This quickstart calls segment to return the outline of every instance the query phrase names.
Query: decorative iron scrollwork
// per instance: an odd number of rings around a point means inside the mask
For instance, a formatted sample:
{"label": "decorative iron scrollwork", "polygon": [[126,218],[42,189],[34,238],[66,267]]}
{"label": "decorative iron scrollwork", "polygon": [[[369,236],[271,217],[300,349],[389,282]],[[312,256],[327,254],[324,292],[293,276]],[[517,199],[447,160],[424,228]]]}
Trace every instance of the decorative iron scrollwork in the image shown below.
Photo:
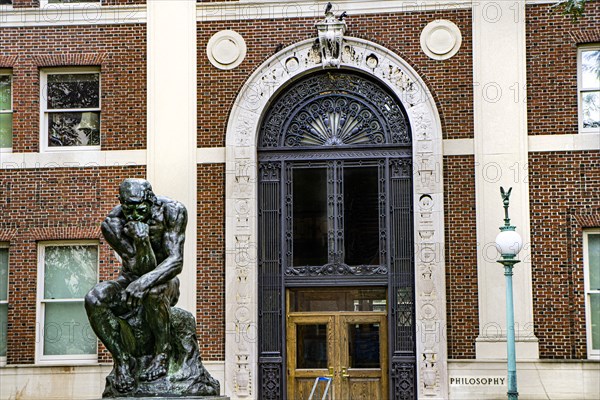
{"label": "decorative iron scrollwork", "polygon": [[391,375],[394,400],[414,400],[415,396],[415,365],[410,363],[402,362],[392,362],[392,371]]}
{"label": "decorative iron scrollwork", "polygon": [[261,373],[261,399],[268,400],[279,400],[281,397],[281,364],[271,363],[265,363],[260,365]]}
{"label": "decorative iron scrollwork", "polygon": [[371,146],[397,144],[410,144],[410,134],[406,115],[399,102],[379,84],[355,73],[341,72],[334,72],[314,74],[297,82],[274,102],[262,125],[259,146],[263,148],[333,147],[350,146]]}
{"label": "decorative iron scrollwork", "polygon": [[388,271],[387,267],[382,265],[366,265],[352,266],[342,263],[338,263],[334,264],[328,264],[320,266],[294,266],[286,268],[285,276],[333,276],[337,275],[346,276],[361,276],[382,275],[386,275]]}
{"label": "decorative iron scrollwork", "polygon": [[392,178],[410,177],[412,174],[412,160],[405,158],[400,159],[395,159],[390,161],[390,173]]}

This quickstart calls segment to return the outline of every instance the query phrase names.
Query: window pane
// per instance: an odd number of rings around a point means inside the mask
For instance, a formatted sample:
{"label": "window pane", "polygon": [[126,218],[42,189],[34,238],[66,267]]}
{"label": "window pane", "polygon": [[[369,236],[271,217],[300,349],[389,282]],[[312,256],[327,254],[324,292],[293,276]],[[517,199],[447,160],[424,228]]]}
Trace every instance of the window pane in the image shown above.
{"label": "window pane", "polygon": [[592,343],[592,348],[595,350],[600,350],[600,293],[594,293],[590,295],[590,305],[591,321]]}
{"label": "window pane", "polygon": [[378,167],[369,167],[353,168],[344,168],[344,240],[345,262],[349,265],[379,265],[379,220],[378,187]]}
{"label": "window pane", "polygon": [[0,5],[8,5],[12,4],[12,0],[0,0]]}
{"label": "window pane", "polygon": [[0,114],[0,148],[8,148],[12,147],[12,114]]}
{"label": "window pane", "polygon": [[594,290],[600,290],[600,234],[588,234],[588,252],[589,278],[589,289]]}
{"label": "window pane", "polygon": [[8,273],[8,248],[0,248],[0,301],[4,301],[7,300]]}
{"label": "window pane", "polygon": [[61,113],[50,113],[48,120],[48,143],[50,147],[71,146],[96,146],[100,145],[100,112]]}
{"label": "window pane", "polygon": [[93,73],[91,74],[48,74],[47,95],[48,95],[47,104],[47,108],[50,109],[91,108],[99,108],[99,73]]}
{"label": "window pane", "polygon": [[582,54],[581,67],[582,65],[582,89],[595,89],[600,88],[600,50],[591,50],[589,51],[583,51]]}
{"label": "window pane", "polygon": [[294,266],[317,265],[323,265],[327,263],[328,245],[327,236],[328,230],[327,207],[327,170],[323,168],[299,168],[293,170],[293,262]]}
{"label": "window pane", "polygon": [[582,98],[582,103],[583,125],[584,128],[595,128],[600,127],[600,91],[593,92],[584,92],[581,94]]}
{"label": "window pane", "polygon": [[0,75],[0,110],[12,110],[11,101],[11,75]]}
{"label": "window pane", "polygon": [[349,330],[348,335],[349,341],[348,346],[350,361],[350,368],[380,368],[380,325],[377,323],[363,324],[351,324],[347,326]]}
{"label": "window pane", "polygon": [[374,311],[385,312],[387,307],[386,288],[366,288],[338,288],[316,289],[310,288],[294,289],[290,290],[290,312],[296,312],[353,311],[357,312]]}
{"label": "window pane", "polygon": [[88,291],[97,283],[97,267],[98,251],[96,246],[46,246],[45,251],[44,294],[44,299],[58,299],[83,298]]}
{"label": "window pane", "polygon": [[7,312],[8,306],[5,302],[4,304],[0,304],[0,357],[6,356],[7,344]]}
{"label": "window pane", "polygon": [[98,2],[101,0],[48,0],[48,3],[77,3],[94,2]]}
{"label": "window pane", "polygon": [[323,369],[327,368],[327,324],[316,324],[314,325],[297,325],[297,369]]}
{"label": "window pane", "polygon": [[71,303],[45,303],[45,320],[43,336],[44,344],[44,355],[65,355],[88,354],[96,354],[97,340],[89,324],[87,316],[84,307],[83,302],[75,302]]}

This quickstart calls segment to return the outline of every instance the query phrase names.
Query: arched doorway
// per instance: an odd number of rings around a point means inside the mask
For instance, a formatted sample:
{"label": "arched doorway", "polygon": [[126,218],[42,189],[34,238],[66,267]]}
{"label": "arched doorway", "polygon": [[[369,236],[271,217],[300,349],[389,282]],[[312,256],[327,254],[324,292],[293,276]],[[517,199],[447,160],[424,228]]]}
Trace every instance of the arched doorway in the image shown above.
{"label": "arched doorway", "polygon": [[[258,398],[307,398],[316,376],[331,376],[334,399],[411,399],[416,397],[415,294],[415,278],[413,225],[412,141],[408,116],[399,99],[384,85],[366,74],[349,69],[318,71],[295,79],[275,95],[260,124],[258,142],[258,357],[261,386]],[[407,376],[400,385],[389,367],[391,362],[404,367]]]}

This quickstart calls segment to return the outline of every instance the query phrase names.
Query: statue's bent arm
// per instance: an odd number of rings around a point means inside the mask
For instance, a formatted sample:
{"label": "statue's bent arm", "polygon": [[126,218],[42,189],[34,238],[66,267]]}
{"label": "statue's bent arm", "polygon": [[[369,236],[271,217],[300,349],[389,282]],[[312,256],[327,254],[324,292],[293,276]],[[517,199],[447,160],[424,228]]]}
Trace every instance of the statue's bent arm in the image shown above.
{"label": "statue's bent arm", "polygon": [[146,291],[156,286],[167,282],[176,277],[182,271],[183,265],[183,261],[185,233],[187,222],[187,212],[184,206],[180,203],[166,204],[165,220],[166,228],[163,237],[163,247],[167,256],[154,270],[147,273],[138,279],[139,283]]}
{"label": "statue's bent arm", "polygon": [[101,230],[108,243],[119,255],[123,259],[127,259],[131,257],[135,254],[135,251],[129,240],[125,237],[123,227],[123,219],[118,217],[120,213],[120,206],[118,206],[113,209],[102,223],[101,226]]}

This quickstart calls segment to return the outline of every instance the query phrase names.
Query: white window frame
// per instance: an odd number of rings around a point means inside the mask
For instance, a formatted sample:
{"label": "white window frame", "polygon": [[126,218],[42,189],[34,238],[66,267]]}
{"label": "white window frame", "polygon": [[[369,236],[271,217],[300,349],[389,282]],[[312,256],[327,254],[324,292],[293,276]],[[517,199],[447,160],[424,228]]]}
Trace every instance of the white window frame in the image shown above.
{"label": "white window frame", "polygon": [[10,3],[12,4],[0,4],[0,10],[4,11],[8,10],[12,10],[13,8],[13,4],[11,3],[15,1],[14,0]]}
{"label": "white window frame", "polygon": [[70,3],[52,3],[48,0],[40,0],[40,6],[39,4],[40,9],[47,11],[57,10],[74,9],[82,9],[92,7],[101,7],[103,0],[89,0],[84,2]]}
{"label": "white window frame", "polygon": [[[101,72],[99,67],[66,67],[64,68],[47,68],[40,71],[40,130],[41,134],[40,139],[40,150],[43,152],[62,152],[85,151],[97,151],[101,150],[102,141],[99,145],[91,146],[62,146],[50,147],[48,144],[48,119],[49,113],[56,112],[100,112],[100,131],[102,131],[102,79]],[[97,73],[99,76],[99,108],[69,109],[54,109],[49,112],[47,108],[47,85],[48,75],[89,74]]]}
{"label": "white window frame", "polygon": [[[0,367],[6,365],[7,363],[7,357],[5,356],[0,356]],[[7,292],[7,299],[5,300],[0,300],[0,304],[7,304],[8,306],[9,300],[10,289]],[[8,243],[0,243],[0,249],[8,249],[9,247]],[[8,267],[10,270],[10,253],[9,256],[9,262]],[[7,282],[7,288],[9,288],[10,282]]]}
{"label": "white window frame", "polygon": [[[13,114],[14,102],[14,91],[13,78],[13,74],[11,69],[0,68],[0,75],[2,75],[6,76],[6,75],[10,76],[11,88],[11,106],[10,110],[0,110],[0,114]],[[4,153],[5,152],[9,153],[12,152],[12,147],[8,147],[2,148],[0,146],[0,153]],[[14,122],[13,125],[14,127]]]}
{"label": "white window frame", "polygon": [[[99,242],[95,240],[67,240],[63,241],[47,241],[38,243],[38,272],[37,279],[36,324],[36,364],[45,365],[73,365],[98,364],[97,345],[96,343],[96,353],[87,355],[59,355],[47,356],[43,354],[44,350],[43,330],[45,313],[44,304],[49,301],[44,300],[44,278],[45,248],[55,246],[86,246],[93,245],[98,247],[98,259],[99,257]],[[58,300],[52,302],[72,302],[79,301],[84,302],[83,298],[80,299]],[[98,282],[99,270],[99,258],[97,261],[97,274],[96,279]]]}
{"label": "white window frame", "polygon": [[578,47],[577,56],[577,84],[578,88],[577,92],[578,106],[578,129],[579,133],[589,133],[600,134],[600,128],[583,128],[583,123],[582,93],[591,91],[600,90],[600,88],[584,88],[582,82],[582,53],[585,51],[593,51],[597,50],[600,51],[600,44],[592,44],[588,45],[583,45]]}
{"label": "white window frame", "polygon": [[590,269],[588,253],[589,250],[588,245],[588,237],[592,234],[600,234],[600,228],[596,229],[588,229],[583,231],[583,249],[584,271],[585,299],[586,328],[587,344],[587,351],[588,359],[600,360],[600,349],[592,349],[592,333],[591,316],[590,293],[596,293],[600,294],[600,290],[590,290]]}

